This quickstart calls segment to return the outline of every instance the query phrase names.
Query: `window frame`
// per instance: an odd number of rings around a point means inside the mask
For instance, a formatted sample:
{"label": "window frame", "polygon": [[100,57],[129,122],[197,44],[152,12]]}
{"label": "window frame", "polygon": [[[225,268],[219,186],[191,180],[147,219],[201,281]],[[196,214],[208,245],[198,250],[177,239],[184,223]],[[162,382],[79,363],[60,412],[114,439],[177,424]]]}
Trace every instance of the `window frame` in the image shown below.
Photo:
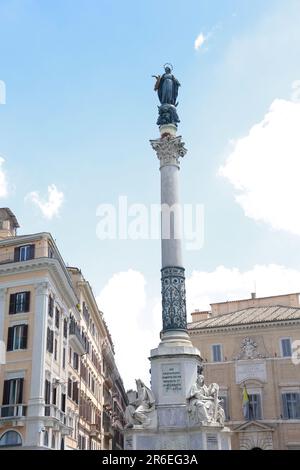
{"label": "window frame", "polygon": [[[292,357],[292,338],[290,337],[281,337],[280,340],[280,347],[281,357],[284,358],[288,358]],[[288,340],[290,345],[290,355],[284,355],[283,342],[284,341],[285,341]]]}
{"label": "window frame", "polygon": [[[212,362],[216,363],[223,362],[223,348],[221,343],[215,343],[217,344],[212,344],[211,346]],[[215,350],[214,348],[218,346],[219,348],[220,356],[220,360],[215,360],[214,352]]]}

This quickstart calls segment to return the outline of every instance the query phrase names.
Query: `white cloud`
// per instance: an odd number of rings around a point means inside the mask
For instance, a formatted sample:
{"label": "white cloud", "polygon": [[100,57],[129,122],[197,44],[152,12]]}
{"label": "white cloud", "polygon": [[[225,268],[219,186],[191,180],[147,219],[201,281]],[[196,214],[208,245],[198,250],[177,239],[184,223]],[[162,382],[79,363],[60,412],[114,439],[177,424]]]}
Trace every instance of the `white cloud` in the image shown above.
{"label": "white cloud", "polygon": [[[135,388],[135,378],[140,378],[149,384],[149,376],[150,363],[148,359],[151,350],[159,345],[159,334],[162,325],[161,312],[161,301],[160,297],[152,299],[147,295],[145,278],[141,273],[131,269],[125,272],[120,272],[113,275],[102,290],[97,298],[97,302],[104,315],[110,331],[115,348],[117,364],[126,388]],[[189,314],[197,308],[205,310],[210,308],[210,303],[220,301],[248,298],[256,285],[257,296],[266,296],[300,291],[300,272],[280,265],[270,264],[272,265],[257,265],[248,271],[242,272],[236,268],[227,268],[221,265],[211,272],[194,271],[186,281],[188,321],[192,321]]]}
{"label": "white cloud", "polygon": [[64,195],[63,192],[59,191],[56,186],[53,184],[48,186],[48,200],[41,199],[39,193],[35,191],[30,192],[25,198],[25,200],[29,200],[35,204],[41,211],[44,217],[51,220],[54,216],[58,215],[59,211],[64,199]]}
{"label": "white cloud", "polygon": [[203,45],[207,38],[203,33],[200,33],[195,40],[194,45],[195,50],[197,50]]}
{"label": "white cloud", "polygon": [[270,265],[255,265],[252,269],[242,272],[236,268],[227,268],[223,266],[219,266],[213,272],[206,272],[194,271],[186,283],[187,297],[187,309],[190,315],[195,309],[206,310],[210,310],[210,303],[249,298],[251,297],[251,292],[256,291],[258,297],[263,297],[267,296],[291,293],[300,291],[300,271],[271,263]]}
{"label": "white cloud", "polygon": [[[299,211],[300,189],[299,179],[300,175],[300,134],[299,130],[300,116],[300,102],[276,99],[262,121],[252,127],[247,136],[241,138],[236,141],[231,154],[225,163],[219,170],[219,174],[228,179],[237,191],[236,200],[244,210],[245,215],[258,221],[262,221],[268,224],[274,229],[287,231],[294,234],[300,235],[300,222]],[[294,84],[294,93],[299,89]]]}
{"label": "white cloud", "polygon": [[0,156],[0,197],[6,197],[8,193],[7,181],[5,172],[3,171],[2,166],[5,161],[3,157]]}
{"label": "white cloud", "polygon": [[158,309],[154,301],[150,302],[146,297],[146,282],[144,276],[139,272],[131,269],[125,272],[115,273],[102,290],[97,298],[98,305],[103,312],[110,331],[115,348],[116,356],[116,361],[126,388],[135,388],[135,379],[140,378],[147,383],[149,383],[149,375],[150,363],[147,359],[151,349],[157,346],[159,339],[159,324],[160,316],[157,315]]}

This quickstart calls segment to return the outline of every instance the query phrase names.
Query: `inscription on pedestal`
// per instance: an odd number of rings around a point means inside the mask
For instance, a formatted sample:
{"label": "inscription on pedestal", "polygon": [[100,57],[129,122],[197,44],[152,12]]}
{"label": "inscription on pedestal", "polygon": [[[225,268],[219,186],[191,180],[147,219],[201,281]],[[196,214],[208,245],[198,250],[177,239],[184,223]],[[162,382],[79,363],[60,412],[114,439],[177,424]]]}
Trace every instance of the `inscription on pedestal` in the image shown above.
{"label": "inscription on pedestal", "polygon": [[182,377],[181,368],[180,364],[163,364],[162,367],[162,379],[163,391],[166,393],[176,393],[181,392],[182,388]]}

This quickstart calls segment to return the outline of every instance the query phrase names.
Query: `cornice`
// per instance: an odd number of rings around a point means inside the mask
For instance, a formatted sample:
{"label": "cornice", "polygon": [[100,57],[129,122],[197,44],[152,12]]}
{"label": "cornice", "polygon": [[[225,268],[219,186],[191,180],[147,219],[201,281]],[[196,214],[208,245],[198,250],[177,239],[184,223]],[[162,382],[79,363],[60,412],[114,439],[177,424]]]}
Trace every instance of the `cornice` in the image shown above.
{"label": "cornice", "polygon": [[272,321],[264,322],[249,324],[243,324],[223,326],[219,326],[203,328],[188,328],[188,331],[191,336],[206,334],[226,332],[233,331],[242,331],[256,329],[276,328],[279,326],[289,326],[296,325],[300,326],[300,318],[298,319],[291,319],[276,321]]}
{"label": "cornice", "polygon": [[[66,297],[70,305],[76,305],[78,301],[70,279],[61,265],[60,261],[54,258],[44,258],[36,258],[31,260],[0,265],[0,277],[18,274],[28,274],[44,270],[48,270],[51,276],[52,282],[55,286],[56,290],[62,292],[64,297]],[[5,283],[6,288],[10,286],[9,281]],[[39,279],[34,279],[33,282],[37,283]]]}

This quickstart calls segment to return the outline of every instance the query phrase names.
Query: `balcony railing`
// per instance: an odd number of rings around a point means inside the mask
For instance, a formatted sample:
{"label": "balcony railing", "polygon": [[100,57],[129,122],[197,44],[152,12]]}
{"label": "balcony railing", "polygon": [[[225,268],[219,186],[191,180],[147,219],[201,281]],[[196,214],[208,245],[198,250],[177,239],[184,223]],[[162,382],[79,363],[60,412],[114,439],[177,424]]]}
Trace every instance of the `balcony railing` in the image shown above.
{"label": "balcony railing", "polygon": [[56,419],[57,420],[62,423],[62,424],[67,425],[67,419],[66,414],[62,411],[55,405],[45,405],[45,416]]}
{"label": "balcony railing", "polygon": [[27,406],[22,404],[17,404],[13,405],[9,404],[10,405],[4,405],[0,407],[0,417],[3,418],[25,417],[27,412]]}
{"label": "balcony railing", "polygon": [[83,353],[86,352],[86,346],[83,336],[82,338],[80,327],[75,323],[76,322],[71,320],[69,327],[69,331],[70,339],[71,340],[73,335],[79,343],[79,347],[84,351],[80,351]]}

